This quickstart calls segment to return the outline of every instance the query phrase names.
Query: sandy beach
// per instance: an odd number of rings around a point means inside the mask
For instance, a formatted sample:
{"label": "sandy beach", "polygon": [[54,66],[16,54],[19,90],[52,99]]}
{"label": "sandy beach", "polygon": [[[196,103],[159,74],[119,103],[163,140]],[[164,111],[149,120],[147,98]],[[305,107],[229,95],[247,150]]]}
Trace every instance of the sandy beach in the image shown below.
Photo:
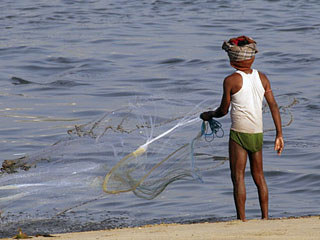
{"label": "sandy beach", "polygon": [[170,239],[175,240],[204,240],[245,239],[276,239],[287,240],[320,239],[320,216],[313,216],[311,217],[288,218],[269,220],[250,220],[246,222],[242,222],[237,220],[226,222],[189,224],[171,224],[149,225],[141,227],[107,230],[86,232],[59,234],[52,234],[52,237],[46,237],[40,236],[31,238],[42,240],[48,239],[71,240],[145,240],[149,239],[156,240],[166,240]]}

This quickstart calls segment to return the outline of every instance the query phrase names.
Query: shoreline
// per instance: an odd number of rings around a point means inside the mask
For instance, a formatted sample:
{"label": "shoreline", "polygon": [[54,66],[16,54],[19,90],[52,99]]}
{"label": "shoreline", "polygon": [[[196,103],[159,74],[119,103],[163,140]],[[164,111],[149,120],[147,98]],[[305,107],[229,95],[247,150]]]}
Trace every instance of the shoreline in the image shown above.
{"label": "shoreline", "polygon": [[[32,237],[31,239],[45,240],[49,239],[70,240],[126,240],[145,240],[149,239],[156,240],[189,240],[242,239],[278,239],[283,240],[288,239],[292,240],[309,239],[320,239],[320,216],[293,217],[277,219],[263,220],[254,219],[244,222],[237,220],[222,222],[182,224],[169,224],[147,225],[138,227],[104,230],[84,232],[78,232],[58,234],[51,234],[49,238],[44,236]],[[0,240],[9,239],[13,238],[3,238]],[[12,237],[17,234],[13,232]]]}

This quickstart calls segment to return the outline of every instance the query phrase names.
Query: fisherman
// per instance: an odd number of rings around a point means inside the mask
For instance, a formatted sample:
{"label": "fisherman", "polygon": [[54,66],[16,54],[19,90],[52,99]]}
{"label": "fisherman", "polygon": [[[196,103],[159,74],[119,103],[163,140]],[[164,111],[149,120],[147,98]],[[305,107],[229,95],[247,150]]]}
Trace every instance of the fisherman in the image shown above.
{"label": "fisherman", "polygon": [[266,75],[256,70],[251,68],[251,66],[255,59],[255,55],[258,51],[256,46],[256,42],[251,38],[246,36],[241,36],[224,42],[222,47],[228,54],[230,61],[230,65],[237,70],[223,80],[223,94],[220,106],[214,111],[203,112],[200,116],[205,122],[213,118],[219,118],[225,116],[228,112],[231,103],[231,125],[229,141],[229,157],[234,199],[237,213],[237,218],[246,222],[245,211],[246,191],[244,178],[247,159],[249,157],[251,172],[254,181],[257,187],[261,211],[262,215],[262,219],[268,219],[268,190],[263,171],[263,158],[262,154],[263,136],[262,107],[263,96],[265,98],[269,106],[276,129],[276,134],[274,148],[278,155],[282,153],[284,146],[281,123],[281,119],[278,106],[272,92],[270,83]]}

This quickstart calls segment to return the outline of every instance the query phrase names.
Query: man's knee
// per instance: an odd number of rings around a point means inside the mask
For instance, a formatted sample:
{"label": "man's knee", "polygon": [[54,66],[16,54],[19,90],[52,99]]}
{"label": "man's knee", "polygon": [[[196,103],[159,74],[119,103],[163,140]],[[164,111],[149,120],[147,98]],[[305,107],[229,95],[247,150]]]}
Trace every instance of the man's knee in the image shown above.
{"label": "man's knee", "polygon": [[252,174],[253,179],[256,185],[259,186],[264,186],[266,184],[263,172],[262,173],[258,173]]}
{"label": "man's knee", "polygon": [[251,164],[251,174],[253,178],[254,179],[258,179],[256,180],[263,179],[264,179],[264,174],[262,164],[260,165],[255,165]]}
{"label": "man's knee", "polygon": [[244,183],[245,174],[241,171],[232,171],[231,174],[231,178],[233,183],[235,184],[239,184]]}

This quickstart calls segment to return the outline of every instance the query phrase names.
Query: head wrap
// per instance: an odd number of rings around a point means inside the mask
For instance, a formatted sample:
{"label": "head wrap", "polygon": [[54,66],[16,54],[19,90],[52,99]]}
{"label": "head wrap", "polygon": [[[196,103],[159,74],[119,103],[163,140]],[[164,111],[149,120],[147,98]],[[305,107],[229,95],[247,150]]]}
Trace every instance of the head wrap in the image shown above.
{"label": "head wrap", "polygon": [[258,50],[256,46],[256,42],[251,38],[246,36],[242,36],[235,38],[231,38],[228,42],[224,41],[222,48],[223,49],[227,52],[229,57],[231,66],[232,66],[237,69],[242,70],[250,69],[251,66],[254,60],[254,57]]}

